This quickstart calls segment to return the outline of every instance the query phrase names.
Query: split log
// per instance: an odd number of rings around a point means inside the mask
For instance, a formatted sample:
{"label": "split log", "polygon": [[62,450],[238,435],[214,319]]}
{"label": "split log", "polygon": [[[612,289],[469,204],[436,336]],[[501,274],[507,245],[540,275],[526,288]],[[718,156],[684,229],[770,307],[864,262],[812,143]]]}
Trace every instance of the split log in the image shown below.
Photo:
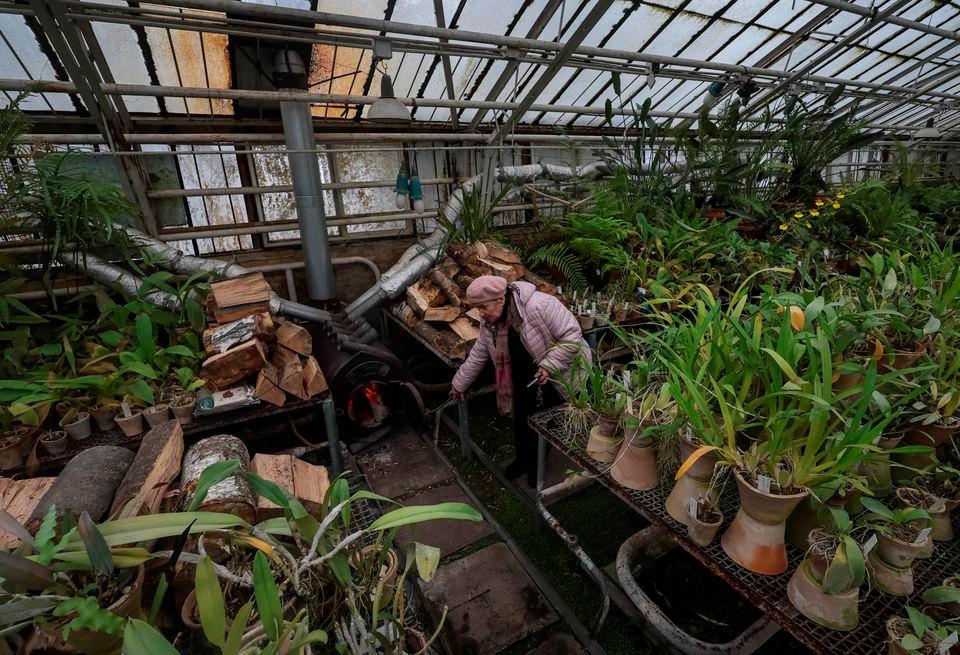
{"label": "split log", "polygon": [[210,487],[203,502],[198,506],[200,511],[234,513],[252,524],[256,519],[256,497],[243,475],[250,471],[250,461],[247,449],[241,440],[231,435],[221,434],[204,439],[198,442],[188,450],[184,458],[182,473],[181,499],[183,503],[189,503],[195,490],[202,471],[212,464],[231,459],[240,460],[240,466],[226,479]]}
{"label": "split log", "polygon": [[437,331],[431,344],[440,352],[451,359],[464,359],[469,352],[473,342],[468,342],[455,333],[448,330]]}
{"label": "split log", "polygon": [[452,279],[460,270],[460,266],[452,257],[446,256],[436,267],[443,272],[448,277]]}
{"label": "split log", "polygon": [[288,360],[280,370],[279,375],[279,387],[288,393],[302,399],[306,399],[304,392],[304,372],[298,356]]}
{"label": "split log", "polygon": [[288,362],[295,361],[298,363],[300,362],[300,357],[297,353],[282,345],[277,344],[274,349],[269,363],[278,369],[282,369],[286,366]]}
{"label": "split log", "polygon": [[309,332],[303,327],[292,322],[288,321],[277,328],[276,333],[277,344],[285,347],[303,356],[309,356],[312,352],[312,338]]}
{"label": "split log", "polygon": [[443,293],[440,289],[426,281],[421,280],[407,287],[406,292],[407,303],[416,314],[422,317],[426,309],[444,304],[444,297]]}
{"label": "split log", "polygon": [[304,396],[309,399],[327,391],[328,385],[316,359],[310,355],[303,366]]}
{"label": "split log", "polygon": [[260,370],[266,362],[266,355],[264,346],[256,338],[221,353],[208,358],[203,363],[200,375],[210,386],[217,390],[221,390],[238,381]]}
{"label": "split log", "polygon": [[286,401],[286,393],[278,385],[279,375],[276,368],[269,365],[259,372],[254,394],[259,399],[282,408]]}
{"label": "split log", "polygon": [[234,346],[256,337],[263,342],[268,342],[274,339],[275,326],[269,313],[258,313],[223,325],[211,327],[203,332],[202,339],[205,351],[212,354],[222,353]]}
{"label": "split log", "polygon": [[391,311],[403,324],[412,329],[419,323],[419,319],[406,301],[402,301],[391,307]]}
{"label": "split log", "polygon": [[148,497],[158,489],[170,484],[179,476],[184,447],[182,427],[177,420],[170,420],[150,429],[142,439],[140,446],[116,493],[110,511],[110,516],[117,516],[132,500],[137,499],[137,510],[132,509],[128,516],[137,516]]}
{"label": "split log", "polygon": [[488,275],[492,274],[492,270],[481,264],[479,260],[474,261],[476,262],[465,264],[463,267],[463,274],[467,275],[475,279],[476,278],[484,275]]}
{"label": "split log", "polygon": [[450,244],[447,251],[450,257],[462,266],[471,260],[477,258],[477,250],[473,245],[462,242]]}
{"label": "split log", "polygon": [[[326,467],[312,465],[289,454],[272,455],[258,454],[253,457],[251,465],[252,470],[257,476],[281,486],[299,500],[310,513],[315,515],[319,513],[326,493],[330,484]],[[261,496],[257,502],[257,520],[261,521],[271,518],[283,516],[282,508]]]}
{"label": "split log", "polygon": [[520,278],[520,274],[513,265],[506,264],[490,259],[480,259],[481,262],[492,270],[493,274],[503,277],[509,282],[514,282]]}
{"label": "split log", "polygon": [[495,244],[486,244],[487,252],[487,258],[512,265],[522,265],[522,260],[516,253],[502,246]]}
{"label": "split log", "polygon": [[480,310],[478,308],[474,308],[465,313],[464,315],[473,321],[478,324],[481,324],[482,318],[480,314]]}
{"label": "split log", "polygon": [[449,323],[450,328],[460,336],[463,340],[471,342],[476,340],[479,335],[479,330],[469,318],[461,317]]}
{"label": "split log", "polygon": [[466,290],[469,286],[476,278],[464,273],[457,275],[454,279],[455,283],[463,289]]}
{"label": "split log", "polygon": [[31,514],[27,527],[33,534],[50,506],[56,506],[58,519],[69,511],[78,514],[86,510],[95,522],[102,520],[113,503],[115,493],[135,457],[134,452],[126,448],[114,446],[94,446],[83,451],[70,460]]}
{"label": "split log", "polygon": [[[43,477],[18,480],[7,478],[0,478],[0,507],[22,525],[26,524],[40,501],[56,481],[56,477]],[[6,532],[0,527],[0,548],[16,548],[20,542],[19,538]]]}
{"label": "split log", "polygon": [[428,273],[429,279],[441,289],[451,305],[458,307],[462,304],[460,297],[463,292],[453,281],[437,268],[433,268]]}
{"label": "split log", "polygon": [[475,241],[472,245],[475,251],[478,258],[482,260],[487,258],[489,255],[487,245],[481,241]]}
{"label": "split log", "polygon": [[448,322],[456,320],[460,315],[460,307],[444,306],[445,307],[431,308],[427,309],[424,314],[424,320],[438,322]]}
{"label": "split log", "polygon": [[210,294],[213,298],[213,313],[217,322],[223,324],[257,313],[270,312],[270,288],[261,272],[255,272],[250,274],[228,279],[210,285]]}

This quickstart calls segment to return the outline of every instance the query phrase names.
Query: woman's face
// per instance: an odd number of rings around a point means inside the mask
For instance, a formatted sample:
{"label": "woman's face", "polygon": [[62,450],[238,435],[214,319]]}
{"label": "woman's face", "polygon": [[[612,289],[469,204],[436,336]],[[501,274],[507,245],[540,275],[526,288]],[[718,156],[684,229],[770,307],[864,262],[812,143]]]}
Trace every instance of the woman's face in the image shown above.
{"label": "woman's face", "polygon": [[502,313],[505,302],[505,296],[497,299],[476,304],[476,307],[479,311],[482,319],[486,322],[490,323],[495,322],[499,319]]}

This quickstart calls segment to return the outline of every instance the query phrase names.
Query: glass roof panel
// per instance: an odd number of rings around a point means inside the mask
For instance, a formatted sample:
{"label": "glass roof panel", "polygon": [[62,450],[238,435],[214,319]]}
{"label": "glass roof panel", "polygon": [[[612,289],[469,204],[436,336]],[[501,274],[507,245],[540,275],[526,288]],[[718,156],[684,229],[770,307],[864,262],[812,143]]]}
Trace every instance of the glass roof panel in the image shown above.
{"label": "glass roof panel", "polygon": [[[150,83],[143,53],[135,32],[130,26],[100,22],[93,24],[93,29],[114,79],[117,83],[145,85]],[[129,112],[148,112],[155,113],[159,111],[159,105],[156,98],[140,96],[124,96],[123,101]],[[96,0],[104,4],[118,4],[126,7],[126,3],[119,0]]]}
{"label": "glass roof panel", "polygon": [[[50,61],[42,51],[33,32],[28,26],[24,17],[11,14],[0,14],[0,76],[9,79],[56,79],[55,71]],[[76,108],[68,95],[47,93],[33,95],[22,102],[21,107],[26,110],[47,111],[51,110],[73,112]],[[5,106],[8,102],[7,97],[13,98],[16,94],[12,92],[0,99]]]}

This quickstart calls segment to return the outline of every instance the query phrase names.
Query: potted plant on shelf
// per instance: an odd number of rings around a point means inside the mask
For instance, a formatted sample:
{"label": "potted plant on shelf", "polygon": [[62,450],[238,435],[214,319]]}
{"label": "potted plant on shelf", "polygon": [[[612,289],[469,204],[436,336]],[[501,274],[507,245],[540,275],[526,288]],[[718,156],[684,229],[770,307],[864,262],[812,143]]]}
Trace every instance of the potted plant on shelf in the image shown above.
{"label": "potted plant on shelf", "polygon": [[925,510],[914,508],[891,509],[874,499],[866,497],[861,501],[868,512],[861,520],[860,525],[867,530],[873,530],[878,538],[877,547],[870,551],[867,557],[872,582],[883,592],[896,596],[908,596],[914,592],[912,562],[922,554],[926,537],[923,533],[930,523],[929,515]]}
{"label": "potted plant on shelf", "polygon": [[590,391],[590,400],[593,412],[598,422],[591,428],[586,447],[586,454],[599,462],[609,463],[615,460],[623,437],[621,429],[622,415],[626,405],[626,398],[619,388],[612,371],[606,371],[599,363],[589,367],[587,383]]}
{"label": "potted plant on shelf", "polygon": [[176,370],[177,381],[169,404],[174,417],[182,426],[191,423],[196,403],[195,392],[204,386],[204,381],[196,377],[193,370],[188,367],[181,367]]}
{"label": "potted plant on shelf", "polygon": [[674,402],[666,385],[654,383],[642,390],[635,398],[631,389],[624,388],[623,392],[628,395],[627,407],[624,416],[624,437],[623,444],[610,471],[613,478],[623,486],[636,490],[650,490],[656,488],[658,484],[656,453],[656,443],[673,436],[676,415]]}
{"label": "potted plant on shelf", "polygon": [[830,509],[833,516],[832,529],[816,528],[810,532],[807,555],[790,579],[787,588],[788,599],[795,608],[814,622],[834,630],[847,631],[854,629],[858,624],[859,589],[866,577],[866,564],[861,545],[853,536],[854,525],[845,511],[837,509]]}
{"label": "potted plant on shelf", "polygon": [[563,435],[579,439],[590,430],[592,426],[596,424],[597,418],[592,406],[590,385],[586,383],[591,374],[592,363],[579,351],[571,360],[569,374],[560,374],[551,370],[551,379],[557,380],[562,387],[568,400],[563,410],[561,430]]}
{"label": "potted plant on shelf", "polygon": [[708,495],[704,495],[690,501],[687,528],[687,532],[691,541],[704,548],[711,544],[723,521],[723,516],[716,504]]}
{"label": "potted plant on shelf", "polygon": [[948,541],[952,539],[952,530],[946,539],[944,533],[937,531],[938,523],[942,525],[945,520],[949,526],[949,516],[944,502],[935,496],[915,488],[907,487],[900,487],[895,490],[895,498],[898,505],[905,508],[914,508],[925,510],[930,518],[932,530],[923,544],[924,550],[920,557],[926,558],[933,554],[934,546],[934,541]]}
{"label": "potted plant on shelf", "polygon": [[74,408],[65,415],[58,425],[67,433],[72,440],[77,441],[82,441],[90,437],[92,433],[91,418],[89,412]]}
{"label": "potted plant on shelf", "polygon": [[54,455],[64,453],[69,445],[68,436],[66,432],[62,430],[51,430],[43,433],[40,438],[40,443],[49,454]]}
{"label": "potted plant on shelf", "polygon": [[960,619],[960,572],[944,579],[941,585],[926,589],[923,594],[923,599],[925,603],[932,605],[938,605],[954,619]]}
{"label": "potted plant on shelf", "polygon": [[941,649],[941,643],[952,633],[960,630],[960,621],[949,617],[939,618],[930,615],[934,613],[929,607],[924,613],[908,605],[906,609],[907,617],[898,616],[889,618],[885,624],[889,646],[888,655],[955,655],[957,646]]}

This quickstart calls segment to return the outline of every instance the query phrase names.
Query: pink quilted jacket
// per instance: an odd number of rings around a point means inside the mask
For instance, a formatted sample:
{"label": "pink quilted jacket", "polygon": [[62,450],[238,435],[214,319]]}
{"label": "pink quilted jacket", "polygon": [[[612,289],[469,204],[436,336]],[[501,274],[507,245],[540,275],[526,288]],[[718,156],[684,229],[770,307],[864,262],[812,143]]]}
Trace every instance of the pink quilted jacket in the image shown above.
{"label": "pink quilted jacket", "polygon": [[[518,280],[510,285],[522,323],[520,338],[535,362],[549,371],[566,371],[578,348],[589,360],[590,352],[575,316],[556,297],[536,291],[534,284]],[[494,331],[489,324],[483,323],[480,328],[478,338],[467,358],[457,371],[452,382],[453,388],[460,392],[466,391],[480,374],[488,358],[492,358],[494,350]],[[566,398],[566,392],[554,382],[559,392]]]}

